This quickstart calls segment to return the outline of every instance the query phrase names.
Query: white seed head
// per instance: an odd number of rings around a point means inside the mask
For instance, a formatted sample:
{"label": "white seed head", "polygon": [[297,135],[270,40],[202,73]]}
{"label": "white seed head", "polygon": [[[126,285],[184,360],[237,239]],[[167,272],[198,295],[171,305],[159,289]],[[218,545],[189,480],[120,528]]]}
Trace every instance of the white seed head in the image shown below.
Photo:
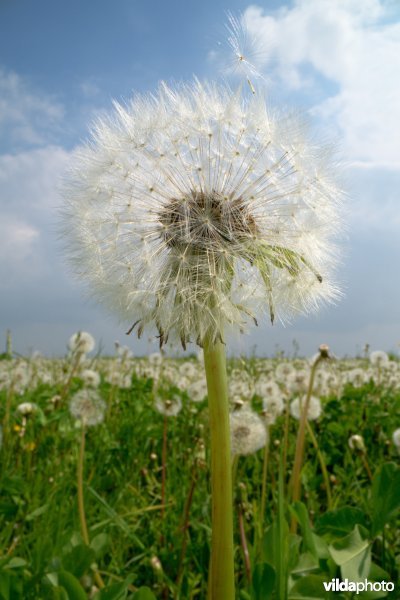
{"label": "white seed head", "polygon": [[81,331],[83,332],[78,332],[73,334],[70,338],[68,344],[69,349],[73,352],[78,352],[86,354],[90,352],[94,349],[95,345],[95,341],[91,334],[87,332]]}
{"label": "white seed head", "polygon": [[155,401],[155,407],[158,412],[163,415],[169,417],[178,415],[182,408],[182,402],[180,397],[174,394],[172,397],[165,399],[166,398],[157,397]]}
{"label": "white seed head", "polygon": [[36,404],[29,402],[23,402],[17,406],[17,412],[24,416],[27,416],[32,414],[38,410],[38,406]]}
{"label": "white seed head", "polygon": [[364,440],[362,436],[357,434],[353,434],[348,440],[348,442],[350,449],[355,450],[361,452],[365,452],[366,450]]}
{"label": "white seed head", "polygon": [[246,455],[254,453],[267,444],[267,433],[265,425],[260,417],[248,407],[244,407],[230,414],[231,440],[231,449],[232,455]]}
{"label": "white seed head", "polygon": [[395,430],[392,435],[392,439],[395,446],[400,450],[400,428],[399,428]]}
{"label": "white seed head", "polygon": [[284,410],[285,405],[282,397],[280,393],[276,394],[272,394],[263,398],[262,400],[263,406],[263,415],[267,424],[271,425],[275,423],[277,417],[281,415]]}
{"label": "white seed head", "polygon": [[387,367],[389,364],[389,358],[386,352],[378,350],[371,353],[369,357],[371,365],[381,368]]}
{"label": "white seed head", "polygon": [[338,206],[341,193],[334,181],[331,150],[315,142],[306,125],[293,115],[282,115],[268,109],[262,94],[248,97],[240,90],[235,92],[225,86],[203,85],[197,82],[174,89],[162,84],[156,96],[134,98],[128,106],[115,105],[114,115],[98,121],[93,130],[91,143],[79,150],[64,189],[66,203],[63,213],[63,227],[70,260],[95,297],[136,327],[140,337],[145,327],[155,327],[162,345],[170,338],[181,341],[184,348],[190,340],[202,344],[205,338],[220,339],[226,326],[242,331],[247,321],[266,311],[272,320],[314,310],[321,302],[335,299],[339,295],[331,277],[336,254],[332,239],[340,227]]}
{"label": "white seed head", "polygon": [[[321,402],[316,396],[311,396],[308,408],[307,415],[307,420],[314,420],[318,419],[322,412]],[[303,405],[305,407],[306,399],[306,394],[301,398],[296,398],[291,402],[290,407],[290,412],[293,417],[298,420],[300,419]]]}
{"label": "white seed head", "polygon": [[100,383],[101,380],[100,375],[98,372],[91,369],[86,369],[81,372],[80,377],[84,382],[87,385],[91,387],[98,387]]}
{"label": "white seed head", "polygon": [[104,415],[106,408],[106,403],[95,390],[82,389],[75,394],[70,401],[69,408],[71,415],[76,419],[80,421],[86,426],[94,426],[100,424],[104,419]]}

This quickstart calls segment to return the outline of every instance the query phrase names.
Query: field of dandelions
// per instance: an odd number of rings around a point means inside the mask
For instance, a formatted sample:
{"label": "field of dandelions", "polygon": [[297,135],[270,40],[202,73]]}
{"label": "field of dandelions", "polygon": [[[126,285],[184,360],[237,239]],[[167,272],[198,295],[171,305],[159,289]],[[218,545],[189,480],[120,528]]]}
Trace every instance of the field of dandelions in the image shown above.
{"label": "field of dandelions", "polygon": [[[66,358],[49,360],[37,354],[27,358],[3,354],[0,363],[1,456],[0,489],[0,599],[103,599],[205,598],[210,551],[210,492],[208,462],[207,391],[201,354],[173,359],[156,352],[147,357],[134,357],[128,348],[117,344],[115,357],[96,356],[93,337],[85,333],[72,335]],[[290,503],[287,492],[292,471],[301,404],[308,390],[312,359],[280,356],[273,358],[233,358],[228,361],[235,510],[235,566],[237,598],[250,600],[279,598],[279,582],[286,580],[287,598],[353,598],[353,594],[321,592],[323,582],[336,577],[398,582],[400,566],[399,509],[400,503],[400,361],[378,350],[355,359],[326,359],[317,366],[309,408],[301,502]],[[395,592],[360,593],[361,598],[398,597]]]}

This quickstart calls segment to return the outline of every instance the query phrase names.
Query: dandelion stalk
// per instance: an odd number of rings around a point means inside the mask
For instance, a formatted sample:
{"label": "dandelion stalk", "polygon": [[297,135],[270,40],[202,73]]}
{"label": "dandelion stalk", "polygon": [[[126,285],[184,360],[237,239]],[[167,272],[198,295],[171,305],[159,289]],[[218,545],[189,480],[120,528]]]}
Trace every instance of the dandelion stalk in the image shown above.
{"label": "dandelion stalk", "polygon": [[267,491],[267,476],[268,470],[269,448],[269,437],[264,449],[263,467],[262,476],[262,480],[261,497],[260,508],[259,531],[259,540],[261,544],[264,531],[264,523],[266,507]]}
{"label": "dandelion stalk", "polygon": [[[81,532],[84,543],[88,546],[90,546],[90,540],[87,526],[84,502],[83,481],[84,459],[86,432],[84,424],[82,422],[79,455],[77,467],[77,484],[78,506]],[[104,588],[105,586],[104,582],[99,572],[96,570],[94,573],[94,578],[99,588]]]}
{"label": "dandelion stalk", "polygon": [[217,340],[214,344],[207,340],[204,346],[204,359],[207,382],[209,407],[211,450],[212,521],[211,563],[209,581],[208,600],[234,600],[235,596],[234,575],[233,516],[232,482],[228,390],[227,386],[226,363],[224,344]]}
{"label": "dandelion stalk", "polygon": [[[301,408],[301,413],[299,426],[297,435],[295,453],[295,460],[293,469],[291,486],[292,490],[292,501],[295,502],[300,499],[301,479],[301,471],[303,464],[305,441],[305,436],[307,425],[308,411],[311,397],[314,385],[314,381],[317,368],[321,361],[329,357],[329,351],[327,346],[321,345],[319,349],[319,355],[314,362],[311,369],[306,399]],[[291,524],[291,529],[292,533],[295,533],[297,526],[297,521],[293,517]]]}
{"label": "dandelion stalk", "polygon": [[311,426],[307,420],[306,424],[308,433],[310,437],[316,451],[324,481],[325,488],[327,497],[328,510],[332,509],[332,498],[330,482],[328,472],[326,466],[325,461],[319,447],[318,441]]}

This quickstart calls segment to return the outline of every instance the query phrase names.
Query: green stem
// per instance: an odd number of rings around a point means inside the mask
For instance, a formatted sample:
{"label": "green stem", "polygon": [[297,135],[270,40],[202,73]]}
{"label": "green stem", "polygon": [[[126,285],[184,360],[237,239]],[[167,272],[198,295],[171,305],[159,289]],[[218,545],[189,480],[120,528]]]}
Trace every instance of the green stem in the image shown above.
{"label": "green stem", "polygon": [[[90,541],[87,527],[84,504],[83,483],[84,454],[85,448],[85,425],[82,423],[80,448],[77,469],[77,483],[78,503],[79,515],[82,537],[86,545],[90,547]],[[97,569],[94,573],[94,578],[99,588],[103,588],[105,585]]]}
{"label": "green stem", "polygon": [[[303,464],[306,428],[308,415],[309,406],[314,384],[315,375],[318,365],[324,357],[321,353],[315,361],[311,369],[309,383],[305,402],[301,406],[301,413],[299,426],[296,441],[295,458],[292,477],[292,501],[293,503],[300,500],[301,479],[301,472]],[[296,534],[297,524],[296,519],[292,518],[291,525],[291,532]]]}
{"label": "green stem", "polygon": [[327,497],[328,510],[332,510],[332,497],[330,484],[329,477],[325,462],[322,454],[319,448],[319,444],[312,428],[307,420],[307,430],[316,451],[317,455],[320,465],[324,481]]}
{"label": "green stem", "polygon": [[268,435],[268,440],[265,446],[264,451],[264,455],[262,477],[262,482],[260,510],[259,529],[259,542],[261,547],[264,531],[264,524],[266,507],[267,493],[267,477],[268,467],[269,449],[269,445],[270,441]]}
{"label": "green stem", "polygon": [[213,344],[206,340],[204,347],[204,359],[208,392],[211,448],[212,524],[211,559],[210,566],[208,600],[234,600],[235,596],[234,573],[233,513],[231,458],[229,411],[225,353],[224,344],[219,341]]}

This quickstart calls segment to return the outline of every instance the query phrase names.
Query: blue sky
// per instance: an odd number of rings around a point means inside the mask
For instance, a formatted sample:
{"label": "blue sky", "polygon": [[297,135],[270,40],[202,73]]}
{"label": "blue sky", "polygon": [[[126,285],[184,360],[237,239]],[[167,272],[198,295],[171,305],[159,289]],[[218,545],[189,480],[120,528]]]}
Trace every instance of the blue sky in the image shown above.
{"label": "blue sky", "polygon": [[229,76],[220,66],[226,63],[226,11],[242,17],[250,46],[250,56],[263,76],[270,102],[294,106],[309,114],[323,134],[332,135],[338,140],[346,167],[344,177],[349,198],[347,209],[347,239],[340,274],[345,296],[338,305],[324,309],[321,313],[298,319],[290,326],[264,324],[232,345],[236,351],[246,351],[256,345],[259,353],[272,353],[277,347],[290,352],[295,338],[303,354],[313,354],[320,343],[328,343],[338,355],[356,353],[368,342],[372,349],[398,350],[400,339],[400,282],[398,265],[400,256],[400,76],[400,7],[397,0],[296,0],[291,2],[263,1],[252,4],[242,1],[169,2],[136,0],[83,2],[5,0],[0,3],[0,213],[0,334],[11,328],[16,352],[25,353],[35,349],[49,355],[64,353],[67,338],[80,328],[91,332],[109,353],[115,340],[128,343],[137,354],[152,350],[157,346],[124,336],[125,326],[86,300],[80,283],[74,280],[64,262],[56,231],[56,208],[62,203],[57,190],[73,149],[87,136],[87,126],[99,113],[110,110],[112,99],[127,99],[136,92],[153,91],[160,80],[174,81]]}

